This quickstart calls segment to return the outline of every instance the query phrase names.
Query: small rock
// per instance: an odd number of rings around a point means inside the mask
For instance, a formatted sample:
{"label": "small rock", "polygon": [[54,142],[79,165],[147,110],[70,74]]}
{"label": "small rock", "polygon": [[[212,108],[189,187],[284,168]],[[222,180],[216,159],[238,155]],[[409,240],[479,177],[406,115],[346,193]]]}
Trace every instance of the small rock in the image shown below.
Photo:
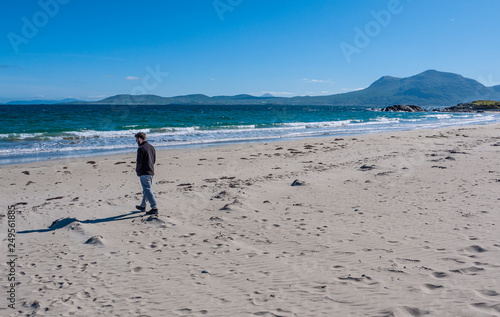
{"label": "small rock", "polygon": [[65,227],[74,222],[78,222],[79,221],[75,218],[61,218],[54,221],[53,222],[49,227],[49,228],[54,230],[59,229]]}
{"label": "small rock", "polygon": [[63,199],[65,197],[63,196],[57,196],[59,197],[54,197],[46,199],[46,201],[55,200]]}
{"label": "small rock", "polygon": [[88,239],[85,243],[86,244],[95,244],[93,245],[104,244],[102,243],[103,237],[99,235],[95,236],[94,236]]}
{"label": "small rock", "polygon": [[303,181],[301,181],[297,179],[290,185],[293,186],[301,186],[305,185],[305,182]]}
{"label": "small rock", "polygon": [[230,205],[231,204],[227,204],[223,207],[219,209],[222,211],[227,210],[231,210]]}
{"label": "small rock", "polygon": [[359,168],[362,171],[366,171],[371,170],[375,168],[375,165],[364,165]]}

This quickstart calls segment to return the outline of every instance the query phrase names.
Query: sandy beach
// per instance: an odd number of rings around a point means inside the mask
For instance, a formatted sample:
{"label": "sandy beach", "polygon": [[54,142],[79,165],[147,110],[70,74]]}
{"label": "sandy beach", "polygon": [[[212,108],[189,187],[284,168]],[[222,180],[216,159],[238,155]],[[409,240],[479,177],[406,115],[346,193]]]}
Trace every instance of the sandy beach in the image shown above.
{"label": "sandy beach", "polygon": [[[160,209],[159,217],[148,217],[134,208],[142,196],[140,183],[135,173],[135,153],[128,154],[1,166],[0,223],[2,244],[0,277],[2,294],[0,316],[381,316],[500,316],[500,125],[484,125],[342,137],[324,137],[299,140],[231,145],[198,149],[159,151],[154,186]],[[15,256],[15,310],[8,307],[9,288],[8,210],[15,204]]]}

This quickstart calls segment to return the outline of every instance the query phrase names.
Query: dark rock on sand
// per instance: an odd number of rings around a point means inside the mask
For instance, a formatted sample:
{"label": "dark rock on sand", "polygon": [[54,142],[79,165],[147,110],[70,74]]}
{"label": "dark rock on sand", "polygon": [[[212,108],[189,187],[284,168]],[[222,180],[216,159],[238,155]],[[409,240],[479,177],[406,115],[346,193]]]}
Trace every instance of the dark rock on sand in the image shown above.
{"label": "dark rock on sand", "polygon": [[63,199],[65,197],[63,196],[57,196],[59,197],[55,197],[46,199],[46,201],[55,200]]}
{"label": "dark rock on sand", "polygon": [[297,179],[290,185],[293,186],[304,186],[305,184],[305,182],[303,181],[301,181]]}
{"label": "dark rock on sand", "polygon": [[421,112],[425,111],[420,107],[415,105],[395,105],[384,108],[382,108],[381,111],[390,112]]}
{"label": "dark rock on sand", "polygon": [[375,168],[375,165],[364,165],[360,167],[359,170],[364,171],[366,171],[371,170]]}
{"label": "dark rock on sand", "polygon": [[89,238],[85,243],[86,244],[101,245],[103,244],[102,239],[103,241],[103,237],[99,235]]}
{"label": "dark rock on sand", "polygon": [[56,220],[48,227],[51,229],[59,229],[65,227],[74,222],[75,222],[79,221],[75,218],[61,218]]}
{"label": "dark rock on sand", "polygon": [[35,309],[35,310],[41,307],[40,302],[37,300],[36,300],[31,304],[31,308]]}
{"label": "dark rock on sand", "polygon": [[226,211],[231,210],[230,205],[231,204],[227,204],[221,208],[219,209],[222,211]]}

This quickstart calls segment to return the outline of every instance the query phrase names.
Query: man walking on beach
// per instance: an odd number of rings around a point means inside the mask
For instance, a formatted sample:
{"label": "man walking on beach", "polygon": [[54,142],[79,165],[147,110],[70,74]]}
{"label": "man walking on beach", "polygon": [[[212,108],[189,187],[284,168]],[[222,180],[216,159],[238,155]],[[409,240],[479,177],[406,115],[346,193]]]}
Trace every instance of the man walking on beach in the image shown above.
{"label": "man walking on beach", "polygon": [[136,172],[140,179],[143,190],[143,196],[142,203],[135,207],[139,210],[144,211],[146,210],[146,202],[149,202],[151,206],[151,210],[145,213],[149,215],[158,215],[157,202],[152,187],[152,182],[154,174],[154,165],[156,161],[156,153],[155,148],[146,141],[146,134],[141,132],[135,135],[136,140],[139,147],[137,153],[136,168]]}

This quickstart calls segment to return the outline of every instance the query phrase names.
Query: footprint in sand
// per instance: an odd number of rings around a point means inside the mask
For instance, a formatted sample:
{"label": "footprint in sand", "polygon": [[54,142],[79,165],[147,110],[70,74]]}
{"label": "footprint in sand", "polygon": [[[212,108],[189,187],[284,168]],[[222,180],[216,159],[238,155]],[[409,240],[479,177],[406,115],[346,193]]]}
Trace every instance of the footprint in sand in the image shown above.
{"label": "footprint in sand", "polygon": [[459,264],[463,264],[467,262],[465,262],[455,258],[439,258],[439,260],[440,260],[448,262],[454,262]]}
{"label": "footprint in sand", "polygon": [[429,311],[423,310],[418,308],[406,306],[400,306],[390,316],[420,316],[429,315],[430,313]]}
{"label": "footprint in sand", "polygon": [[442,285],[428,284],[423,284],[421,288],[424,293],[427,294],[432,295],[437,294],[442,292],[444,288]]}
{"label": "footprint in sand", "polygon": [[402,264],[411,263],[418,263],[421,261],[419,260],[410,259],[404,258],[397,258],[396,261]]}
{"label": "footprint in sand", "polygon": [[450,272],[455,273],[467,275],[475,275],[479,272],[484,271],[484,269],[473,266],[471,267],[460,269],[454,270],[450,270]]}
{"label": "footprint in sand", "polygon": [[471,304],[472,307],[476,309],[484,312],[493,313],[500,313],[500,304],[492,305],[491,305],[487,303],[481,302],[479,303],[475,303]]}
{"label": "footprint in sand", "polygon": [[448,275],[446,273],[442,272],[434,272],[433,271],[432,276],[439,279],[444,278],[446,278]]}
{"label": "footprint in sand", "polygon": [[500,294],[498,293],[494,290],[477,290],[476,293],[479,297],[490,300],[494,300],[497,299],[497,301],[499,296],[500,298]]}
{"label": "footprint in sand", "polygon": [[472,245],[472,246],[465,248],[464,251],[471,253],[482,253],[487,252],[487,250],[478,245]]}

